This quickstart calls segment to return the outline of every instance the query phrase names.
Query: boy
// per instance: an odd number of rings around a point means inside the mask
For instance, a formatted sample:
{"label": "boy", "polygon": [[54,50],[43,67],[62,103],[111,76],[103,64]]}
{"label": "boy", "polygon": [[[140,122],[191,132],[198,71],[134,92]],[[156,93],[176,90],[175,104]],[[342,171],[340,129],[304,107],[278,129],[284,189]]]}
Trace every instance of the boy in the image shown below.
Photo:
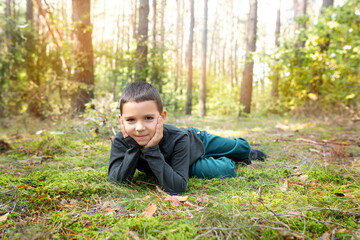
{"label": "boy", "polygon": [[236,163],[252,164],[250,159],[264,159],[267,154],[258,150],[251,150],[249,143],[243,138],[230,139],[209,134],[205,131],[200,131],[191,127],[186,129],[164,124],[167,113],[163,108],[159,93],[155,87],[145,82],[136,82],[129,85],[123,90],[120,102],[120,115],[119,115],[121,130],[114,139],[112,145],[108,173],[110,181],[124,182],[132,179],[136,169],[155,176],[166,191],[172,193],[183,193],[186,189],[189,176],[196,176],[202,178],[212,178],[235,177]]}

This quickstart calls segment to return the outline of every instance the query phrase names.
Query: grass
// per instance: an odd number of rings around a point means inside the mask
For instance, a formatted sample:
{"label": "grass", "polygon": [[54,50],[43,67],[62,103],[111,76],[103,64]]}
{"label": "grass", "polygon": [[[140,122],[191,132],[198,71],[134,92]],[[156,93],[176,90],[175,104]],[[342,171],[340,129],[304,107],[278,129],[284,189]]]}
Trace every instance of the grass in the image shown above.
{"label": "grass", "polygon": [[14,124],[0,129],[0,138],[9,143],[12,149],[0,154],[0,238],[9,239],[194,239],[218,239],[222,238],[239,239],[313,239],[321,237],[325,239],[360,239],[360,174],[359,125],[351,122],[324,122],[305,119],[288,119],[277,117],[248,118],[239,120],[226,117],[168,117],[168,123],[183,127],[192,126],[227,137],[243,137],[249,140],[253,147],[266,151],[269,156],[266,162],[245,167],[238,166],[236,178],[206,180],[194,178],[190,179],[186,193],[187,200],[168,198],[156,187],[157,181],[137,171],[133,183],[120,185],[107,182],[107,168],[111,143],[109,125],[97,130],[98,135],[91,133],[94,126],[77,121],[69,123],[37,123],[18,126]]}

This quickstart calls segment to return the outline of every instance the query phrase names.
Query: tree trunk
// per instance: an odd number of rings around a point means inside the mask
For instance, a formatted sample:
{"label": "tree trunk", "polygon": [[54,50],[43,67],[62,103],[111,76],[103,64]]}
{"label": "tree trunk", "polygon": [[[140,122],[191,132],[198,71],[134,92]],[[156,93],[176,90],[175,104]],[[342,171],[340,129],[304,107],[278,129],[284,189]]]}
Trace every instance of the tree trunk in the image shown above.
{"label": "tree trunk", "polygon": [[147,75],[147,54],[148,50],[147,46],[148,34],[148,26],[149,4],[149,0],[140,0],[139,15],[139,27],[137,37],[136,61],[136,75],[135,79],[138,81],[146,81]]}
{"label": "tree trunk", "polygon": [[[156,41],[157,31],[156,27],[157,13],[156,1],[158,0],[153,0],[153,54],[154,54],[155,54],[156,48]],[[153,56],[154,59],[154,55]]]}
{"label": "tree trunk", "polygon": [[333,6],[334,2],[334,0],[323,0],[322,7],[323,8],[327,8],[331,6]]}
{"label": "tree trunk", "polygon": [[32,0],[27,0],[26,18],[28,22],[31,22],[29,23],[33,24],[33,4]]}
{"label": "tree trunk", "polygon": [[[177,4],[176,24],[176,32],[175,59],[175,74],[174,93],[177,95],[178,84],[179,80],[179,73],[180,59],[179,55],[180,39],[180,0],[176,0]],[[177,100],[175,98],[174,107],[174,111],[177,112],[177,108],[178,108],[177,104]]]}
{"label": "tree trunk", "polygon": [[[163,49],[165,45],[165,31],[164,20],[165,14],[166,0],[162,0],[161,5],[161,31],[160,36],[161,34],[161,42],[160,42],[162,50],[161,52],[163,52]],[[162,57],[162,54],[161,55]]]}
{"label": "tree trunk", "polygon": [[[281,16],[281,0],[279,0],[278,3],[277,16],[275,34],[275,45],[277,49],[280,46],[279,41],[280,32],[281,20],[280,22]],[[272,97],[278,97],[279,95],[278,89],[279,79],[279,70],[277,64],[276,67],[275,71],[276,71],[275,75],[275,79],[273,80],[272,89]],[[276,62],[278,61],[276,58]]]}
{"label": "tree trunk", "polygon": [[247,39],[246,50],[246,56],[245,65],[243,73],[243,77],[242,81],[241,88],[240,104],[245,106],[244,110],[239,112],[239,116],[241,116],[242,112],[249,113],[251,112],[252,85],[253,83],[253,67],[254,63],[252,55],[256,50],[256,43],[257,21],[257,0],[250,0],[250,11],[248,19]]}
{"label": "tree trunk", "polygon": [[202,61],[201,74],[200,89],[199,110],[200,116],[205,116],[206,114],[206,68],[207,38],[207,25],[208,5],[208,0],[204,0],[204,18],[203,29],[202,50]]}
{"label": "tree trunk", "polygon": [[193,32],[195,19],[194,16],[194,0],[190,0],[190,10],[191,14],[190,27],[189,32],[190,30],[189,37],[188,56],[188,79],[187,90],[186,109],[186,115],[191,115],[192,105],[192,73],[193,69],[192,60],[193,50],[193,46],[194,30]]}
{"label": "tree trunk", "polygon": [[75,27],[74,32],[75,50],[77,62],[75,70],[75,79],[79,85],[77,89],[72,98],[74,110],[82,112],[85,110],[85,104],[91,100],[94,96],[94,67],[93,56],[92,33],[92,27],[90,19],[91,0],[72,0],[72,20]]}
{"label": "tree trunk", "polygon": [[293,0],[293,5],[294,17],[293,28],[293,32],[294,34],[297,29],[298,27],[296,20],[298,16],[298,0]]}
{"label": "tree trunk", "polygon": [[181,24],[180,31],[181,31],[180,36],[180,57],[179,55],[180,71],[179,71],[181,82],[183,84],[179,84],[183,87],[180,88],[180,95],[182,95],[183,91],[183,89],[185,89],[184,70],[183,66],[185,66],[184,61],[184,22],[184,15],[185,9],[184,11],[185,5],[185,4],[184,0],[180,0],[182,4],[181,5],[181,13],[180,18],[181,16],[180,26]]}
{"label": "tree trunk", "polygon": [[[132,36],[129,40],[128,47],[129,50],[130,48],[130,46],[133,41],[137,39],[137,14],[138,10],[137,5],[137,0],[135,0],[134,4],[135,5],[131,4],[131,11],[132,13],[130,17],[130,21],[131,31],[130,31]],[[131,42],[130,44],[130,40],[131,38]],[[133,4],[133,1],[132,2]]]}

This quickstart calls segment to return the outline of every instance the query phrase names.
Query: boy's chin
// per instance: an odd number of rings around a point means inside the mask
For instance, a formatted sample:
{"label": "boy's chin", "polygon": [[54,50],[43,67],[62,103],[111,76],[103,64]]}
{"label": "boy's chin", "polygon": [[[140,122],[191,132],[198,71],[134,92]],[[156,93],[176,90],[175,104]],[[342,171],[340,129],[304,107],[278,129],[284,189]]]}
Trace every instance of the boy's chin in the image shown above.
{"label": "boy's chin", "polygon": [[136,141],[138,145],[144,147],[146,145],[148,145],[146,144],[150,141]]}

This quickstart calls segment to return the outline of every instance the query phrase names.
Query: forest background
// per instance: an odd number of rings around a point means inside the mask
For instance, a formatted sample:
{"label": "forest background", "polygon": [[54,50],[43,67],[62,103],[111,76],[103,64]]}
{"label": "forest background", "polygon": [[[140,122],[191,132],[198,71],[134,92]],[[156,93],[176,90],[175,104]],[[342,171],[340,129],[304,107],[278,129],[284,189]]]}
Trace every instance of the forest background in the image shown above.
{"label": "forest background", "polygon": [[335,1],[308,1],[304,0],[284,1],[184,1],[149,0],[119,1],[25,1],[7,0],[1,2],[0,9],[2,16],[0,20],[1,47],[0,68],[0,116],[5,117],[27,114],[43,119],[82,113],[88,108],[110,108],[115,111],[122,88],[130,82],[139,80],[151,82],[160,90],[166,109],[175,115],[189,114],[210,115],[242,115],[248,113],[266,114],[271,113],[281,114],[294,113],[304,115],[345,114],[356,118],[359,112],[360,36],[359,30],[360,14],[359,0]]}

